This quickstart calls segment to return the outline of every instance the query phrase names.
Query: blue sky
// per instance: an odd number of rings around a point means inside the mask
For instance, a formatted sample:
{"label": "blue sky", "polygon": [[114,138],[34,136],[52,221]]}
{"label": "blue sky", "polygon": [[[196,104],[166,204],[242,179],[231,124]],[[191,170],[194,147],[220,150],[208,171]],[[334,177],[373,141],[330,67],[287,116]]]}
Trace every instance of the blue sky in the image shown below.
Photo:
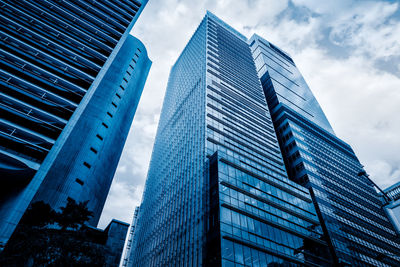
{"label": "blue sky", "polygon": [[400,180],[400,1],[353,1],[337,0],[333,1],[307,0],[280,1],[272,0],[208,0],[204,1],[178,0],[150,0],[134,27],[132,34],[138,37],[145,44],[153,64],[126,143],[99,225],[103,227],[113,218],[130,222],[133,215],[134,207],[140,203],[163,99],[170,69],[205,14],[209,10],[249,38],[254,32],[265,38],[290,54],[319,102],[338,137],[351,145],[373,180],[379,185],[384,188]]}

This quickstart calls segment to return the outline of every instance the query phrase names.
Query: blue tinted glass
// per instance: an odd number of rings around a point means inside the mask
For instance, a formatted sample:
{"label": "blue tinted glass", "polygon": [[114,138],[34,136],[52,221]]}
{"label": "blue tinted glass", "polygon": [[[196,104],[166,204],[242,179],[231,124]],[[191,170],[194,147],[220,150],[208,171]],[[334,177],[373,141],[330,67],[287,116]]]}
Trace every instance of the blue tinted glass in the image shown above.
{"label": "blue tinted glass", "polygon": [[234,253],[233,244],[232,242],[225,239],[222,239],[222,244],[221,242],[222,250],[222,257],[229,260],[234,260]]}

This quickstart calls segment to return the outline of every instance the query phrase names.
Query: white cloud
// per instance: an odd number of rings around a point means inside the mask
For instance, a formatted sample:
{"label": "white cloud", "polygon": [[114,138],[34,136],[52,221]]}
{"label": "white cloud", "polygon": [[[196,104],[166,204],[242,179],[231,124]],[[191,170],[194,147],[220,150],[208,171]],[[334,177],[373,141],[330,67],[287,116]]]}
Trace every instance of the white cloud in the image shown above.
{"label": "white cloud", "polygon": [[347,13],[347,16],[341,19],[331,32],[330,37],[332,41],[339,45],[348,45],[355,48],[355,52],[360,54],[364,53],[373,58],[386,58],[400,53],[400,41],[398,37],[400,34],[400,23],[388,18],[398,9],[398,4],[390,4],[382,2],[382,3],[372,5],[370,4],[361,5],[351,13]]}
{"label": "white cloud", "polygon": [[263,37],[272,43],[277,45],[283,50],[288,52],[293,55],[299,52],[306,47],[315,47],[317,40],[321,38],[319,28],[320,30],[320,22],[317,18],[310,17],[305,21],[298,22],[289,16],[285,16],[283,20],[276,21],[272,23],[260,25],[252,29],[252,31]]}
{"label": "white cloud", "polygon": [[272,23],[278,14],[279,15],[289,5],[287,0],[282,1],[266,0],[241,1],[233,0],[224,0],[222,1],[207,1],[207,8],[221,19],[227,21],[229,25],[246,35],[246,28],[250,27],[251,28],[268,23]]}
{"label": "white cloud", "polygon": [[[381,172],[377,176],[374,170],[375,162],[379,160],[395,168],[400,165],[400,157],[398,153],[400,146],[399,134],[400,130],[400,121],[398,117],[400,98],[400,79],[392,74],[383,72],[374,68],[370,61],[366,58],[356,57],[351,57],[347,59],[337,59],[327,56],[322,50],[312,49],[304,49],[295,59],[305,78],[315,94],[338,136],[353,147],[361,162],[366,166],[366,170],[371,173],[372,179],[382,186],[387,186],[387,181],[395,179]],[[399,181],[400,176],[396,176]]]}
{"label": "white cloud", "polygon": [[[105,226],[112,217],[130,222],[134,208],[140,201],[152,149],[160,111],[168,79],[169,70],[206,13],[209,10],[248,37],[255,32],[290,53],[316,96],[338,136],[351,145],[373,179],[383,187],[400,179],[400,137],[400,120],[397,116],[400,110],[400,62],[390,63],[390,59],[400,54],[400,27],[399,18],[392,15],[399,14],[399,5],[381,1],[346,1],[292,0],[290,5],[288,1],[238,0],[204,1],[150,0],[134,27],[133,34],[143,41],[153,63],[114,181],[99,226]],[[386,64],[394,64],[393,69],[399,69],[398,75],[392,74],[377,67],[376,60],[382,60]]]}
{"label": "white cloud", "polygon": [[397,182],[399,181],[400,173],[400,167],[398,166],[393,166],[384,161],[378,160],[372,160],[369,165],[369,169],[371,169],[371,172],[370,172],[373,177],[387,177],[386,181],[381,181],[381,185],[385,188],[392,185]]}
{"label": "white cloud", "polygon": [[99,223],[99,228],[105,228],[108,224],[113,218],[130,223],[132,219],[134,207],[138,205],[141,200],[141,196],[143,192],[143,185],[135,186],[127,186],[127,184],[123,182],[115,181],[109,194],[107,200],[107,205],[105,205],[102,216]]}
{"label": "white cloud", "polygon": [[382,58],[386,59],[391,56],[400,54],[400,41],[398,37],[400,34],[400,29],[399,18],[392,17],[399,8],[399,3],[391,3],[383,1],[349,1],[345,0],[335,1],[316,1],[294,0],[293,2],[298,5],[303,6],[315,13],[315,17],[321,20],[321,26],[326,30],[330,31],[329,35],[330,41],[339,46],[348,46],[355,49],[351,52],[362,55],[364,54],[374,59]]}

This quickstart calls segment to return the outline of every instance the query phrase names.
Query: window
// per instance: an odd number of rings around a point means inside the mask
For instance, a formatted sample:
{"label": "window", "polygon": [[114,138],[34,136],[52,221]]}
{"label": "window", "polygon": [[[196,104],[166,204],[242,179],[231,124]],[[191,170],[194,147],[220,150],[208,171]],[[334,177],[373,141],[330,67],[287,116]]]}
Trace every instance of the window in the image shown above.
{"label": "window", "polygon": [[90,147],[90,150],[96,154],[98,153],[98,151],[92,147]]}
{"label": "window", "polygon": [[224,222],[231,223],[232,219],[231,221],[231,211],[223,207],[221,209],[221,221]]}
{"label": "window", "polygon": [[279,49],[270,43],[270,47],[274,50],[280,55],[286,59],[294,65],[294,63],[292,59]]}
{"label": "window", "polygon": [[239,263],[244,264],[243,253],[242,245],[235,243],[234,244],[234,249],[235,257],[235,261]]}
{"label": "window", "polygon": [[84,182],[78,178],[77,177],[75,181],[82,186],[83,186]]}
{"label": "window", "polygon": [[225,239],[222,239],[222,257],[229,260],[234,260],[233,248],[233,244],[232,242]]}
{"label": "window", "polygon": [[91,167],[91,165],[89,163],[85,162],[84,161],[83,165],[90,169]]}

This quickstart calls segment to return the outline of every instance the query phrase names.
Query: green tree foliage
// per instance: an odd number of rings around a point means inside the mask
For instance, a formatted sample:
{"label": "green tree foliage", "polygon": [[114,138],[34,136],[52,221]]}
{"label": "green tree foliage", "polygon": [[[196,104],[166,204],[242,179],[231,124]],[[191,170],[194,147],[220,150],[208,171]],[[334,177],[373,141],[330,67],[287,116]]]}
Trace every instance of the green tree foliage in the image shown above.
{"label": "green tree foliage", "polygon": [[105,266],[105,253],[103,245],[94,242],[92,230],[84,225],[91,217],[93,213],[87,209],[87,202],[76,203],[74,200],[70,199],[65,207],[61,208],[61,212],[56,212],[47,204],[43,202],[39,202],[33,203],[25,213],[13,235],[10,239],[0,257],[0,266]]}

